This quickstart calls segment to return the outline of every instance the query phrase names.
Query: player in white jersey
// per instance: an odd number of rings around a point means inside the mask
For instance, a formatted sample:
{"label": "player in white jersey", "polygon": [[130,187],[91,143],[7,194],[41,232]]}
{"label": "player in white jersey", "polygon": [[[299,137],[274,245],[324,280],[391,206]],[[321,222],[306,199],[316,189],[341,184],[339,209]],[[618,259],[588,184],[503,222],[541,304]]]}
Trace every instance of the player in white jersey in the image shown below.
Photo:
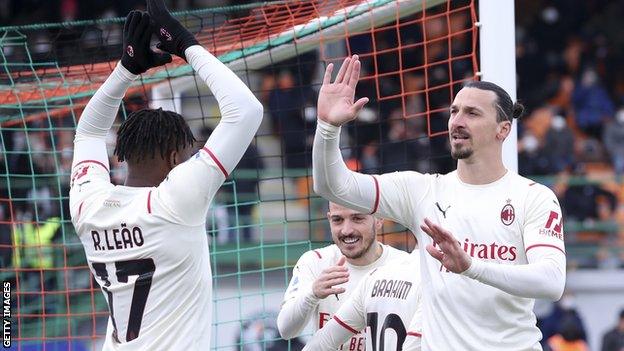
{"label": "player in white jersey", "polygon": [[366,330],[366,347],[361,349],[370,351],[397,350],[412,351],[420,349],[421,329],[421,313],[420,309],[421,285],[418,254],[399,259],[372,271],[359,284],[349,298],[326,324],[323,328],[316,332],[312,339],[306,345],[303,351],[334,351],[353,335],[362,330]]}
{"label": "player in white jersey", "polygon": [[521,105],[515,104],[503,89],[490,82],[471,82],[459,91],[451,105],[448,125],[452,156],[458,160],[457,170],[445,175],[402,172],[372,176],[350,171],[342,160],[338,140],[341,125],[353,119],[368,100],[364,97],[354,102],[355,87],[359,78],[360,63],[356,55],[345,60],[335,80],[331,83],[332,65],[327,68],[318,101],[318,122],[313,151],[313,171],[315,191],[326,198],[359,211],[369,211],[402,223],[416,234],[421,252],[421,271],[423,283],[423,350],[540,350],[541,333],[535,325],[536,319],[532,309],[535,297],[556,300],[561,297],[565,283],[565,254],[562,225],[562,213],[556,196],[547,188],[506,169],[502,161],[502,145],[511,130],[512,120],[522,114]]}
{"label": "player in white jersey", "polygon": [[[262,119],[262,106],[243,82],[217,59],[198,44],[193,35],[169,15],[161,0],[148,0],[150,14],[134,11],[128,15],[124,29],[124,52],[121,61],[88,103],[78,123],[74,144],[70,198],[72,222],[83,245],[89,265],[108,303],[110,314],[103,350],[209,350],[212,311],[211,272],[205,223],[206,214],[213,196],[240,159],[251,141]],[[220,122],[202,149],[191,157],[195,140],[184,118],[176,113],[160,110],[143,110],[130,114],[118,131],[115,155],[122,161],[127,161],[128,173],[124,187],[111,184],[105,138],[114,121],[125,92],[141,74],[150,68],[172,61],[169,54],[153,52],[149,46],[152,31],[159,33],[161,49],[184,58],[215,95],[222,113]]]}
{"label": "player in white jersey", "polygon": [[[409,255],[405,252],[381,243],[377,241],[377,233],[382,229],[383,221],[369,214],[357,212],[330,202],[329,207],[328,218],[334,244],[319,249],[308,251],[302,255],[293,269],[293,275],[285,294],[283,303],[277,319],[277,323],[280,334],[284,339],[291,339],[301,334],[309,320],[313,321],[315,330],[322,328],[350,295],[360,281],[373,270],[393,260]],[[359,334],[354,336],[338,349],[347,351],[364,350],[365,344],[365,334]]]}

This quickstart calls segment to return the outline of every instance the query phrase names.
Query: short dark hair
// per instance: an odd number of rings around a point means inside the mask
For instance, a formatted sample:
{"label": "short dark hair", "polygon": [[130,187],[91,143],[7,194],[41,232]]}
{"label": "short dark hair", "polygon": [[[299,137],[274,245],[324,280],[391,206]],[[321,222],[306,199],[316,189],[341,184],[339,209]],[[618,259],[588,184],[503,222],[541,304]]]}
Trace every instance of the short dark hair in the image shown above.
{"label": "short dark hair", "polygon": [[497,110],[497,122],[508,121],[512,122],[514,118],[520,118],[524,112],[524,106],[518,102],[513,103],[508,93],[498,85],[491,82],[483,81],[475,81],[467,83],[464,87],[467,88],[474,88],[491,91],[495,93],[497,97],[495,106]]}
{"label": "short dark hair", "polygon": [[196,140],[184,118],[180,115],[171,111],[165,111],[160,108],[158,109],[144,109],[131,113],[121,125],[118,131],[114,153],[120,162],[125,161],[137,162],[148,159],[154,159],[158,149],[160,155],[164,160],[172,151],[179,151],[188,146],[192,146]]}

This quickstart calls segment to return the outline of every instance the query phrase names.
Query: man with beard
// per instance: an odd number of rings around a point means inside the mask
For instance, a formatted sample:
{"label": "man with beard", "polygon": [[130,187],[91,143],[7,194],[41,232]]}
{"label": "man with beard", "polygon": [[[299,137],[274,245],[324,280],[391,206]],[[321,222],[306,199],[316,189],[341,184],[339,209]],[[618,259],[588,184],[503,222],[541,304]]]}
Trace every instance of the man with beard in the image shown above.
{"label": "man with beard", "polygon": [[[289,339],[300,335],[309,320],[314,320],[314,330],[322,328],[330,319],[366,275],[377,268],[391,261],[409,255],[405,252],[378,242],[376,237],[384,221],[371,215],[351,210],[331,202],[327,214],[334,244],[318,249],[308,251],[301,256],[293,270],[293,275],[284,297],[284,301],[277,319],[278,328],[282,338]],[[340,349],[345,350],[365,350],[365,335],[360,333],[350,338]]]}
{"label": "man with beard", "polygon": [[363,97],[354,102],[355,89],[359,78],[361,64],[356,54],[346,59],[332,84],[332,65],[328,65],[318,99],[318,123],[313,149],[314,191],[327,199],[363,213],[375,213],[403,224],[415,234],[421,251],[421,273],[423,285],[422,350],[542,350],[539,342],[541,335],[532,309],[536,298],[558,300],[564,291],[566,263],[561,209],[554,193],[549,189],[506,169],[502,157],[503,142],[510,133],[513,119],[522,116],[523,106],[512,101],[508,93],[496,84],[480,81],[467,83],[456,95],[450,106],[448,126],[452,157],[458,161],[456,170],[445,175],[421,173],[410,171],[373,175],[366,175],[351,171],[346,167],[339,149],[340,126],[355,118],[368,99]]}
{"label": "man with beard", "polygon": [[334,315],[332,319],[308,341],[303,351],[334,351],[354,334],[361,330],[366,330],[366,347],[356,350],[388,350],[419,351],[421,347],[421,333],[422,319],[421,300],[420,263],[418,251],[412,255],[393,261],[366,275],[348,299]]}

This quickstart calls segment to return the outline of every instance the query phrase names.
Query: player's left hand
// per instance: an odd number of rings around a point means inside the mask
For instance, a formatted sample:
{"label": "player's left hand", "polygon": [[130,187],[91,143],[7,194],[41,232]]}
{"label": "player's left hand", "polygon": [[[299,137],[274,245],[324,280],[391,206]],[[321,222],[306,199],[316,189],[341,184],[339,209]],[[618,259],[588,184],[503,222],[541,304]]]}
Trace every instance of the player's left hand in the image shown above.
{"label": "player's left hand", "polygon": [[419,226],[424,232],[432,238],[436,246],[429,244],[426,248],[429,254],[440,262],[448,270],[455,273],[462,273],[470,267],[471,263],[471,257],[462,249],[460,244],[451,232],[434,223],[426,217],[424,223]]}
{"label": "player's left hand", "polygon": [[185,52],[188,47],[200,44],[195,36],[176,19],[171,15],[163,0],[147,0],[147,9],[152,19],[152,29],[159,38],[160,42],[157,47],[166,52],[177,55],[187,61]]}
{"label": "player's left hand", "polygon": [[150,27],[150,17],[148,13],[134,10],[128,14],[125,22],[123,34],[123,54],[121,60],[122,65],[129,71],[134,74],[142,74],[151,68],[163,65],[172,61],[171,55],[167,53],[155,53],[150,47],[151,32]]}

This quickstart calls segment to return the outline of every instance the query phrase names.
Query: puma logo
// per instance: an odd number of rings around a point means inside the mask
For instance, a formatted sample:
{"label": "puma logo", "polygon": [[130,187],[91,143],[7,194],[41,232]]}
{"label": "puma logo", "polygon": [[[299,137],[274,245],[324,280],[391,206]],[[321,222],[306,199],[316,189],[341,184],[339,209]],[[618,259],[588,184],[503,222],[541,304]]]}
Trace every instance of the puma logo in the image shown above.
{"label": "puma logo", "polygon": [[452,205],[449,205],[443,210],[439,203],[437,201],[435,204],[440,212],[442,213],[444,218],[446,219],[446,213],[451,206]]}

